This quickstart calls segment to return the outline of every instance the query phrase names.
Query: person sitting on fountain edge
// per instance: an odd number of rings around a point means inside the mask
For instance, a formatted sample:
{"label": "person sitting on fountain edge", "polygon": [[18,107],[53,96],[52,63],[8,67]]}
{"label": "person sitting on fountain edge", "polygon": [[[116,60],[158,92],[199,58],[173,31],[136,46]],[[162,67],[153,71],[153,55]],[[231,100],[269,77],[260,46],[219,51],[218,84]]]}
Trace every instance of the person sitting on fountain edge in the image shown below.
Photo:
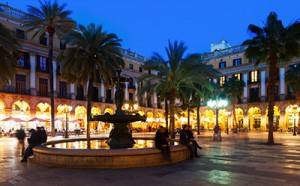
{"label": "person sitting on fountain edge", "polygon": [[183,130],[181,130],[180,135],[180,143],[187,146],[190,152],[190,158],[193,159],[196,157],[201,157],[197,155],[197,148],[195,144],[189,139],[188,134],[188,127],[187,125],[183,125]]}
{"label": "person sitting on fountain edge", "polygon": [[39,135],[38,134],[35,129],[30,129],[29,132],[31,134],[30,138],[26,139],[28,140],[28,144],[29,144],[25,151],[25,153],[22,160],[20,161],[23,162],[27,162],[28,157],[33,155],[33,151],[32,149],[36,146],[40,145],[41,144]]}
{"label": "person sitting on fountain edge", "polygon": [[170,147],[167,141],[168,136],[168,132],[167,131],[164,127],[160,126],[156,133],[155,138],[155,145],[157,149],[161,150],[163,157],[165,160],[170,161]]}
{"label": "person sitting on fountain edge", "polygon": [[[188,127],[187,133],[189,140],[193,142],[196,148],[202,149],[201,145],[200,147],[199,145],[195,139],[192,128],[193,127],[189,126]],[[197,151],[197,149],[194,150]]]}

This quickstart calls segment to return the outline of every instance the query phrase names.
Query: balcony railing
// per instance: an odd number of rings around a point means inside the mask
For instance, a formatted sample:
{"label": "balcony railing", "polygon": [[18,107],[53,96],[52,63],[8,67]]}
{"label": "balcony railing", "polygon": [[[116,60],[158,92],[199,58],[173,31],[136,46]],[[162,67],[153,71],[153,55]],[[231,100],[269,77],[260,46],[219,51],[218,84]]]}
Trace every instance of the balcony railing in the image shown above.
{"label": "balcony railing", "polygon": [[0,88],[0,92],[15,94],[18,94],[31,95],[31,93],[30,89],[16,89],[15,87],[9,86],[4,86],[4,88],[3,86],[1,90]]}
{"label": "balcony railing", "polygon": [[50,97],[50,93],[48,92],[46,92],[38,91],[38,96],[46,97]]}
{"label": "balcony railing", "polygon": [[105,101],[105,103],[113,103],[113,100],[108,98],[106,98]]}
{"label": "balcony railing", "polygon": [[37,66],[36,68],[36,72],[49,73],[49,68],[48,67],[45,69],[41,69],[40,66]]}
{"label": "balcony railing", "polygon": [[256,102],[260,102],[260,98],[258,97],[250,97],[248,100],[249,103]]}
{"label": "balcony railing", "polygon": [[136,89],[136,86],[134,85],[130,85],[129,83],[128,88],[131,89]]}
{"label": "balcony railing", "polygon": [[289,95],[285,95],[285,100],[295,100],[296,99],[294,95],[292,94],[287,94]]}
{"label": "balcony railing", "polygon": [[72,98],[71,94],[59,93],[57,93],[57,97],[59,98],[68,99],[72,99]]}
{"label": "balcony railing", "polygon": [[249,80],[247,82],[248,85],[253,84],[258,84],[262,81],[259,79],[255,80],[257,81]]}
{"label": "balcony railing", "polygon": [[22,69],[30,70],[30,64],[29,63],[25,63],[23,66],[19,65],[19,66],[16,67]]}
{"label": "balcony railing", "polygon": [[77,95],[76,98],[76,100],[86,100],[86,97],[79,95]]}

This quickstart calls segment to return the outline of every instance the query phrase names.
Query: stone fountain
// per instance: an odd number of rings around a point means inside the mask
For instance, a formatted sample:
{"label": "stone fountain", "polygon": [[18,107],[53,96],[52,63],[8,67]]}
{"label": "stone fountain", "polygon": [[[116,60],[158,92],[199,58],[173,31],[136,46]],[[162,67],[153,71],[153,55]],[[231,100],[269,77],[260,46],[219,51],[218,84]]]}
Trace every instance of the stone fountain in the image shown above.
{"label": "stone fountain", "polygon": [[[165,161],[160,151],[154,147],[147,147],[139,148],[132,147],[135,143],[130,132],[127,127],[129,123],[137,121],[145,121],[147,117],[136,114],[127,114],[122,108],[124,97],[124,82],[128,81],[128,79],[120,76],[122,70],[118,70],[118,76],[114,78],[116,85],[115,100],[116,98],[116,111],[114,115],[107,114],[94,116],[91,121],[99,121],[112,123],[114,127],[110,133],[109,138],[88,138],[66,139],[47,142],[40,146],[33,148],[34,162],[43,165],[51,167],[85,168],[128,168],[137,167],[156,166],[169,164],[189,159],[189,151],[186,146],[178,144],[171,145],[170,149],[171,153],[171,161]],[[111,149],[102,149],[99,145],[102,141],[107,143]],[[93,143],[93,148],[90,148],[89,145],[82,145],[84,148],[80,148],[81,144],[88,144],[91,140]],[[150,139],[153,145],[154,140]],[[139,138],[135,138],[136,140],[140,140]]]}
{"label": "stone fountain", "polygon": [[132,148],[135,143],[135,142],[132,137],[132,133],[129,130],[127,126],[131,123],[137,121],[146,121],[146,117],[145,116],[141,116],[137,113],[129,115],[123,110],[122,109],[123,104],[124,100],[124,82],[129,82],[128,78],[122,77],[121,74],[121,70],[118,70],[118,75],[117,77],[113,77],[113,81],[114,81],[116,85],[115,100],[116,106],[116,110],[114,115],[109,115],[111,114],[107,113],[103,115],[98,115],[91,118],[91,121],[99,121],[111,123],[113,124],[113,128],[110,133],[109,138],[107,142],[111,149],[124,148]]}

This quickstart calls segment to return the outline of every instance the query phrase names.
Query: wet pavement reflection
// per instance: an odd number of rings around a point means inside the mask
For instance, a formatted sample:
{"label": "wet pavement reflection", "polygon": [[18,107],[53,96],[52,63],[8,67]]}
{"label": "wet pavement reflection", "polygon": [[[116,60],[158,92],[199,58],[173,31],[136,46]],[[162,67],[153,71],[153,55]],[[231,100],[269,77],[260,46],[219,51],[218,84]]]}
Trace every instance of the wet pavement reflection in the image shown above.
{"label": "wet pavement reflection", "polygon": [[[204,148],[198,151],[201,157],[194,160],[190,160],[166,166],[125,169],[80,169],[58,168],[45,167],[34,163],[31,158],[27,163],[20,163],[21,157],[19,154],[17,138],[0,137],[0,186],[5,186],[16,185],[25,186],[70,185],[74,186],[85,185],[93,186],[94,185],[141,185],[145,186],[150,185],[231,185],[273,185],[277,186],[294,185],[299,185],[300,177],[300,135],[294,137],[289,133],[279,134],[275,134],[275,141],[278,145],[271,146],[265,145],[267,140],[267,133],[231,134],[227,135],[223,135],[223,142],[212,142],[212,135],[208,133],[197,138],[198,143]],[[77,142],[73,144],[59,144],[63,146],[73,148],[85,148],[84,142]],[[153,141],[137,141],[137,147],[154,146]],[[105,141],[94,141],[95,148],[107,148]],[[58,140],[62,138],[57,137],[51,139]]]}

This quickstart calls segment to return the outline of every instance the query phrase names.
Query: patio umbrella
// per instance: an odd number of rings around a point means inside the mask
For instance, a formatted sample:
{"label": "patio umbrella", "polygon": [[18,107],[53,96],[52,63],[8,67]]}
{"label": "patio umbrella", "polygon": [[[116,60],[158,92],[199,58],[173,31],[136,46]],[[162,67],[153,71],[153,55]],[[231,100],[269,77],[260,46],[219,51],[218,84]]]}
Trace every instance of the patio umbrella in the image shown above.
{"label": "patio umbrella", "polygon": [[5,121],[3,122],[8,121],[21,122],[25,122],[27,121],[17,118],[9,117],[1,120],[0,121]]}
{"label": "patio umbrella", "polygon": [[56,118],[55,121],[59,121],[64,122],[66,121],[60,118]]}
{"label": "patio umbrella", "polygon": [[40,118],[37,118],[35,117],[29,120],[28,121],[28,122],[32,122],[36,121],[40,122],[44,122],[48,121],[48,120]]}

